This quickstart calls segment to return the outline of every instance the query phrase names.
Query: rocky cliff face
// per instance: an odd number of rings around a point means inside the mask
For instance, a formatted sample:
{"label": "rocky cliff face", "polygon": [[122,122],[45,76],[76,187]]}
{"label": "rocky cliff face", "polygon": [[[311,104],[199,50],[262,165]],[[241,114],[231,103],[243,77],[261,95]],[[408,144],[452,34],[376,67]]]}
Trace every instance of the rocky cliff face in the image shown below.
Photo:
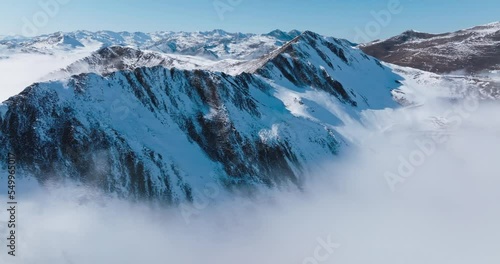
{"label": "rocky cliff face", "polygon": [[20,169],[42,181],[69,179],[127,197],[157,199],[172,203],[193,199],[199,189],[209,183],[228,189],[257,186],[301,185],[303,178],[323,160],[333,158],[348,142],[336,131],[343,123],[357,120],[361,110],[394,107],[391,91],[399,86],[400,77],[374,59],[342,40],[326,38],[311,32],[305,32],[271,53],[242,63],[238,72],[231,75],[224,71],[213,71],[205,69],[178,69],[167,63],[165,55],[121,47],[105,48],[63,70],[65,78],[35,84],[0,105],[0,156],[9,151],[16,153]]}

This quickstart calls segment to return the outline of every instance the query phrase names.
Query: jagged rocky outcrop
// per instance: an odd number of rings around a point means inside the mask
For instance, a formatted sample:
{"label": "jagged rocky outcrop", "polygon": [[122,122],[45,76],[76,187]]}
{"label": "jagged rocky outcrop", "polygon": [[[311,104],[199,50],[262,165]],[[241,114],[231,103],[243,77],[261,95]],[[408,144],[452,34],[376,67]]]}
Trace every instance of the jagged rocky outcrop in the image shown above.
{"label": "jagged rocky outcrop", "polygon": [[[172,203],[193,199],[199,189],[209,183],[214,183],[225,189],[259,186],[301,185],[303,178],[323,160],[332,158],[348,143],[336,130],[342,124],[359,118],[361,109],[395,107],[391,91],[399,86],[400,77],[374,59],[355,49],[346,41],[323,37],[312,32],[304,32],[270,54],[245,62],[240,73],[231,75],[224,72],[201,69],[186,70],[170,67],[165,63],[163,55],[122,47],[107,47],[65,69],[72,77],[35,84],[0,105],[0,143],[4,147],[0,152],[10,151],[16,153],[20,170],[42,181],[70,179],[127,197],[158,199]],[[92,70],[81,72],[82,65],[92,66]]]}

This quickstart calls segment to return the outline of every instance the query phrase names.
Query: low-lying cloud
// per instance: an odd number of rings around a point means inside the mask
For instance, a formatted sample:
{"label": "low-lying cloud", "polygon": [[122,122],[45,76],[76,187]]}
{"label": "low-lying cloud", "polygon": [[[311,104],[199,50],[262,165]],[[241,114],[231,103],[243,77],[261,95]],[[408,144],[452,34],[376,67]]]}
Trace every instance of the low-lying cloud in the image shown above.
{"label": "low-lying cloud", "polygon": [[91,44],[88,48],[76,49],[75,51],[63,53],[58,53],[51,55],[31,53],[19,53],[11,54],[7,51],[1,50],[5,55],[0,56],[0,103],[6,100],[12,96],[16,95],[35,82],[45,81],[48,74],[61,69],[73,62],[83,58],[89,55],[99,47]]}

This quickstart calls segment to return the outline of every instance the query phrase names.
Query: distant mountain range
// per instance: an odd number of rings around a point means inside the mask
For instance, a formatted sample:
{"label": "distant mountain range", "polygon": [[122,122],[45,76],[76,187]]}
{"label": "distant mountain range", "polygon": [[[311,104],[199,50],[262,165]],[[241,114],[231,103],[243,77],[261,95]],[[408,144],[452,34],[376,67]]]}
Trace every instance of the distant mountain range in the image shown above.
{"label": "distant mountain range", "polygon": [[441,74],[444,73],[461,72],[465,74],[477,74],[485,71],[500,70],[500,22],[496,22],[450,33],[436,34],[423,33],[410,30],[399,35],[388,39],[360,45],[360,48],[366,53],[383,61],[395,64],[414,68]]}
{"label": "distant mountain range", "polygon": [[298,36],[301,32],[295,30],[288,32],[276,30],[266,34],[255,34],[229,33],[222,30],[214,30],[206,32],[154,32],[156,33],[97,31],[99,32],[79,31],[65,33],[59,32],[32,38],[5,38],[0,41],[0,48],[17,51],[49,54],[61,49],[72,49],[92,44],[98,43],[101,47],[116,46],[116,45],[133,47],[138,49],[155,51],[164,53],[196,56],[211,59],[250,59],[259,57],[271,51]]}

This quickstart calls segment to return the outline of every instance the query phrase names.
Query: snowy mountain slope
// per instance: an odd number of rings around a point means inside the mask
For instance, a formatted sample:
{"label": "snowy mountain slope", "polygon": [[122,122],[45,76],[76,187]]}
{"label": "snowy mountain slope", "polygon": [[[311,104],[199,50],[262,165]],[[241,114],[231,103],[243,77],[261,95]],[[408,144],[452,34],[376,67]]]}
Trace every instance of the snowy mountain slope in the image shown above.
{"label": "snowy mountain slope", "polygon": [[460,99],[473,97],[482,100],[496,100],[500,98],[500,95],[491,80],[487,78],[482,78],[473,76],[451,75],[441,75],[407,67],[403,67],[395,65],[387,64],[396,73],[404,78],[401,82],[402,86],[397,89],[393,92],[395,99],[402,105],[420,105],[425,104],[428,99],[437,100],[441,99],[448,100]]}
{"label": "snowy mountain slope", "polygon": [[1,151],[14,151],[21,169],[43,181],[68,178],[124,196],[155,198],[171,202],[190,200],[197,196],[196,191],[209,183],[217,183],[223,190],[244,186],[300,186],[304,177],[322,161],[336,155],[348,142],[337,132],[344,124],[357,122],[363,109],[395,107],[391,91],[399,86],[400,77],[374,59],[367,56],[344,41],[323,37],[311,32],[304,32],[270,55],[246,62],[250,70],[233,76],[222,72],[170,68],[164,61],[164,54],[140,51],[124,47],[105,48],[78,62],[93,67],[82,70],[73,64],[68,71],[81,70],[78,74],[64,79],[34,84],[17,96],[11,98],[0,106],[0,144],[6,147]]}
{"label": "snowy mountain slope", "polygon": [[363,52],[352,48],[349,42],[333,38],[326,38],[310,31],[307,31],[263,60],[262,66],[254,71],[258,75],[274,80],[276,84],[283,86],[311,87],[320,89],[337,97],[345,103],[359,109],[387,107],[395,105],[390,96],[390,91],[400,85],[397,81],[402,78],[395,74],[388,68],[384,66],[376,59],[366,56]]}
{"label": "snowy mountain slope", "polygon": [[450,33],[438,34],[431,34],[418,32],[410,30],[405,32],[398,36],[382,41],[377,41],[359,46],[363,51],[381,60],[391,63],[437,73],[448,73],[458,71],[464,71],[467,73],[477,73],[490,70],[498,70],[500,66],[500,22],[496,22]]}
{"label": "snowy mountain slope", "polygon": [[[63,82],[46,83],[34,85],[20,95],[9,100],[2,110],[2,143],[18,155],[19,163],[30,172],[44,180],[63,175],[74,178],[87,184],[103,185],[110,191],[165,198],[171,200],[190,198],[190,188],[202,188],[206,182],[219,182],[223,184],[255,184],[260,182],[269,185],[288,181],[298,183],[305,162],[335,154],[340,146],[340,141],[327,126],[305,119],[297,119],[286,110],[281,101],[271,96],[272,87],[249,75],[234,77],[200,71],[189,72],[156,68],[139,68],[132,72],[118,72],[105,77],[94,75],[81,75],[70,80],[66,88]],[[207,172],[212,172],[214,179],[207,179]]]}

